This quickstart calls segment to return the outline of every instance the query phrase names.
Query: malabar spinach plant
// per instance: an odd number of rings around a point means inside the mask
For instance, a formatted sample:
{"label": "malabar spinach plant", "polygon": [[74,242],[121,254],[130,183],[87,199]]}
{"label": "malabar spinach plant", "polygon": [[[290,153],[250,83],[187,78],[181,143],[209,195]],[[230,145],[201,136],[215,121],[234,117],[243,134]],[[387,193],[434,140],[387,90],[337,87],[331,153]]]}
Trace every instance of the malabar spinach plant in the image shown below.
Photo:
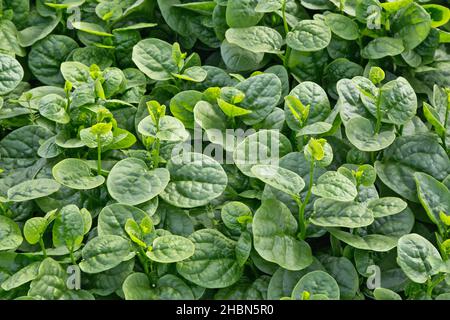
{"label": "malabar spinach plant", "polygon": [[450,11],[447,0],[205,0],[0,0],[0,299],[116,299],[139,300],[179,299],[396,300],[405,299],[450,300]]}

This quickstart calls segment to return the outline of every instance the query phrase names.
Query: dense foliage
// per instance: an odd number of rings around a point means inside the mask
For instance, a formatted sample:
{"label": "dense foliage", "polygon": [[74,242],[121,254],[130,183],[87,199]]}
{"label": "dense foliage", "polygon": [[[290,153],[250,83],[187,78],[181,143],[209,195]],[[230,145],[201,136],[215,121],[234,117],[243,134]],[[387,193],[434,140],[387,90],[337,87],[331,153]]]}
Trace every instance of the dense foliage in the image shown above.
{"label": "dense foliage", "polygon": [[0,0],[0,299],[450,299],[450,12],[447,1],[409,0],[385,1],[371,0]]}

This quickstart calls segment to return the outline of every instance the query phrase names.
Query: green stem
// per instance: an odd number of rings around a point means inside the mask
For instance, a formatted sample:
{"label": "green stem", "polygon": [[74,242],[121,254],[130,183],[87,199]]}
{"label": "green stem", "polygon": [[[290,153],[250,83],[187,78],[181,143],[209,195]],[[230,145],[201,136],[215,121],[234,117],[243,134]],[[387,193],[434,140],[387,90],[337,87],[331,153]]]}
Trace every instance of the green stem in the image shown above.
{"label": "green stem", "polygon": [[145,275],[146,273],[149,277],[150,273],[149,268],[146,255],[143,249],[140,246],[139,251],[137,254],[139,260],[144,269]]}
{"label": "green stem", "polygon": [[[283,0],[282,7],[281,11],[282,11],[283,24],[286,35],[286,37],[289,32],[289,27],[286,16],[286,8],[287,0]],[[284,57],[283,58],[284,66],[286,67],[288,66],[289,58],[291,53],[291,49],[288,45],[286,48],[286,53]]]}
{"label": "green stem", "polygon": [[446,275],[444,274],[442,274],[433,281],[430,279],[428,280],[427,285],[427,296],[431,298],[432,298],[432,293],[435,287],[446,278]]}
{"label": "green stem", "polygon": [[47,259],[47,254],[44,242],[42,238],[42,236],[39,240],[39,243],[45,259],[46,257]]}
{"label": "green stem", "polygon": [[330,233],[330,242],[333,256],[339,257],[342,256],[342,252],[343,252],[340,240],[339,240],[332,235]]}
{"label": "green stem", "polygon": [[286,14],[286,10],[287,0],[283,0],[282,7],[282,15],[284,28],[286,35],[289,31],[289,27],[287,21]]}
{"label": "green stem", "polygon": [[340,0],[340,4],[339,9],[342,14],[344,10],[344,8],[345,0]]}
{"label": "green stem", "polygon": [[297,202],[299,205],[299,218],[300,232],[300,236],[301,240],[306,238],[307,225],[307,221],[305,221],[305,211],[307,204],[308,204],[312,194],[312,190],[314,175],[314,173],[315,163],[313,159],[311,162],[310,169],[310,173],[308,191],[303,202]]}
{"label": "green stem", "polygon": [[445,113],[444,128],[444,133],[442,139],[443,143],[443,147],[446,149],[448,154],[449,151],[447,149],[446,145],[447,126],[449,114],[449,107],[447,107],[446,114]]}
{"label": "green stem", "polygon": [[97,138],[97,167],[98,175],[101,175],[102,173],[102,151],[100,137],[99,135]]}
{"label": "green stem", "polygon": [[158,139],[156,139],[153,146],[152,155],[152,159],[154,168],[158,168],[159,164],[159,160],[160,146],[160,140]]}
{"label": "green stem", "polygon": [[376,113],[377,119],[375,131],[375,134],[378,134],[381,128],[381,120],[382,116],[381,111],[381,102],[380,95],[381,97],[381,92],[380,92],[377,99],[376,106]]}
{"label": "green stem", "polygon": [[73,248],[72,247],[68,250],[70,250],[70,258],[73,265],[74,265],[78,264],[76,262],[76,260],[74,256]]}

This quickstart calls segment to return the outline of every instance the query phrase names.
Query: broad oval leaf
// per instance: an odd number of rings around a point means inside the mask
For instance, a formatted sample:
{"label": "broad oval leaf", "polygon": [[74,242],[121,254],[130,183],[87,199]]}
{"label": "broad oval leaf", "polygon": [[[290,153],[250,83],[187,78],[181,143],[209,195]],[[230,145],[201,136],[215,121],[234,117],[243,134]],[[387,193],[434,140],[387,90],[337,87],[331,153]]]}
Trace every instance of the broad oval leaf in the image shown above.
{"label": "broad oval leaf", "polygon": [[33,180],[28,180],[16,185],[8,190],[8,200],[15,202],[22,202],[44,197],[52,194],[56,192],[60,189],[61,185],[55,181],[51,179],[37,179]]}
{"label": "broad oval leaf", "polygon": [[165,201],[177,207],[186,208],[191,208],[205,205],[222,194],[226,187],[228,179],[226,173],[218,162],[204,154],[185,152],[172,158],[167,165],[167,169],[170,173],[170,181],[166,188],[160,195]]}
{"label": "broad oval leaf", "polygon": [[122,262],[130,259],[135,255],[131,251],[130,242],[122,237],[113,235],[97,236],[90,240],[82,250],[82,255],[83,259],[79,264],[82,271],[88,273],[99,273],[114,268]]}
{"label": "broad oval leaf", "polygon": [[271,130],[261,130],[256,133],[249,136],[240,143],[235,150],[233,156],[234,161],[237,167],[247,176],[254,177],[253,172],[252,174],[251,169],[254,165],[261,164],[268,164],[275,165],[278,163],[279,159],[292,151],[292,147],[290,141],[282,134],[277,131]]}
{"label": "broad oval leaf", "polygon": [[294,28],[294,29],[287,34],[286,42],[288,46],[296,50],[310,52],[314,51],[318,51],[327,47],[331,40],[331,31],[329,27],[323,22],[319,20],[301,20]]}
{"label": "broad oval leaf", "polygon": [[274,29],[268,27],[262,26],[253,26],[246,28],[231,28],[226,31],[225,35],[228,42],[232,44],[237,45],[244,49],[257,53],[261,53],[262,52],[267,53],[280,54],[283,43],[283,39],[281,35]]}
{"label": "broad oval leaf", "polygon": [[240,279],[243,271],[236,258],[235,250],[236,242],[232,241],[216,230],[212,229],[203,229],[193,233],[189,238],[195,245],[195,254],[186,260],[177,263],[177,271],[186,279],[200,286],[207,288],[222,288],[230,286]]}
{"label": "broad oval leaf", "polygon": [[304,292],[310,293],[312,297],[315,295],[323,295],[327,298],[331,300],[339,300],[340,296],[340,290],[338,285],[335,279],[327,273],[323,271],[318,270],[309,273],[302,277],[294,288],[292,294],[292,299],[301,299]]}
{"label": "broad oval leaf", "polygon": [[56,181],[65,186],[73,189],[80,190],[87,190],[96,188],[100,186],[105,182],[105,178],[99,175],[95,176],[92,175],[91,170],[89,166],[85,161],[78,159],[65,159],[54,166],[52,170],[53,176]]}
{"label": "broad oval leaf", "polygon": [[413,281],[417,283],[424,283],[432,276],[440,272],[442,263],[442,259],[437,249],[427,240],[421,236],[413,233],[402,237],[399,240],[397,250],[398,257],[397,258],[397,262],[408,277]]}
{"label": "broad oval leaf", "polygon": [[323,198],[340,201],[350,201],[354,200],[358,193],[356,187],[353,182],[343,175],[338,172],[328,171],[319,177],[316,183],[312,188],[312,193]]}
{"label": "broad oval leaf", "polygon": [[22,234],[20,229],[16,222],[7,217],[0,215],[0,251],[10,250],[14,250],[18,248],[22,244],[23,240]]}
{"label": "broad oval leaf", "polygon": [[[305,268],[312,263],[312,258],[311,249],[305,241],[296,239],[297,227],[297,222],[287,207],[282,203],[274,199],[270,199],[263,202],[261,206],[256,212],[253,221],[253,229],[254,245],[257,252],[266,260],[275,263],[288,270],[300,270]],[[273,215],[276,211],[277,215]]]}
{"label": "broad oval leaf", "polygon": [[137,205],[148,201],[152,199],[163,192],[169,182],[170,178],[169,172],[163,168],[158,168],[150,171],[144,161],[134,158],[129,158],[120,161],[113,167],[109,174],[107,181],[107,186],[110,196],[121,203],[131,205]]}
{"label": "broad oval leaf", "polygon": [[314,204],[314,212],[310,219],[311,222],[316,225],[326,227],[338,227],[355,228],[364,227],[370,225],[374,220],[372,212],[363,204],[351,202],[342,202],[329,199],[317,199]]}
{"label": "broad oval leaf", "polygon": [[4,95],[7,94],[13,90],[18,86],[24,75],[24,72],[22,67],[18,61],[12,57],[4,54],[0,54],[0,95]]}
{"label": "broad oval leaf", "polygon": [[377,134],[373,122],[365,118],[357,116],[347,122],[346,127],[346,133],[348,138],[352,144],[360,150],[369,152],[374,151],[378,151],[386,148],[390,146],[394,141],[396,137],[393,126],[382,126],[379,132]]}
{"label": "broad oval leaf", "polygon": [[277,189],[289,194],[293,196],[298,196],[301,190],[305,187],[305,183],[301,177],[296,174],[296,173],[284,168],[271,165],[256,165],[251,168],[252,174],[257,178],[269,185]]}
{"label": "broad oval leaf", "polygon": [[157,237],[153,242],[152,246],[152,250],[147,251],[147,256],[152,260],[161,263],[172,263],[182,261],[187,259],[193,255],[195,250],[195,247],[192,241],[186,238],[180,236],[174,235],[166,235],[168,236]]}
{"label": "broad oval leaf", "polygon": [[161,40],[152,38],[140,41],[133,49],[133,61],[142,72],[146,74],[149,78],[160,81],[172,79],[172,73],[178,73],[178,69],[172,58],[172,46]]}

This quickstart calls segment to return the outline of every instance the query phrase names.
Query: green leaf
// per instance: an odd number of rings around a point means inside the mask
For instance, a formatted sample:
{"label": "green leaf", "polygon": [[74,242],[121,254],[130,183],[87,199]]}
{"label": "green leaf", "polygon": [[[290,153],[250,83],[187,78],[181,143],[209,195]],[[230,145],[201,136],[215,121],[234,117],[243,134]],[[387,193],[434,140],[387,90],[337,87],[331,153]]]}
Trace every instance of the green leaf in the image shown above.
{"label": "green leaf", "polygon": [[422,172],[430,175],[439,180],[443,180],[450,172],[450,161],[445,151],[433,137],[422,135],[411,135],[397,138],[393,145],[384,151],[384,156],[382,160],[375,162],[375,167],[378,176],[389,188],[408,200],[418,202],[416,184],[414,177],[414,172]]}
{"label": "green leaf", "polygon": [[252,111],[244,109],[229,103],[221,99],[217,99],[217,102],[219,107],[225,115],[232,118],[245,115],[252,113]]}
{"label": "green leaf", "polygon": [[8,291],[19,287],[37,278],[40,265],[40,262],[34,262],[26,266],[15,273],[1,284],[1,288],[6,291]]}
{"label": "green leaf", "polygon": [[86,33],[102,37],[112,37],[114,36],[110,33],[106,32],[106,31],[103,27],[98,24],[86,22],[79,21],[75,21],[71,23],[74,28],[80,31],[86,32]]}
{"label": "green leaf", "polygon": [[64,124],[68,124],[70,121],[70,116],[66,111],[67,107],[67,103],[65,99],[60,96],[56,94],[49,94],[42,98],[39,102],[39,113],[44,117],[48,119],[57,123]]}
{"label": "green leaf", "polygon": [[359,289],[359,280],[358,273],[354,265],[348,258],[344,257],[337,257],[326,255],[319,256],[320,261],[325,268],[328,274],[330,274],[336,281],[339,286],[340,294],[340,299],[353,299],[357,293]]}
{"label": "green leaf", "polygon": [[395,292],[391,290],[384,288],[376,288],[373,293],[376,300],[402,300],[401,296]]}
{"label": "green leaf", "polygon": [[289,170],[279,167],[271,165],[256,165],[251,168],[252,174],[257,178],[267,184],[292,196],[298,196],[301,190],[305,187],[305,183],[302,178],[295,173]]}
{"label": "green leaf", "polygon": [[[254,245],[257,252],[266,260],[275,263],[288,270],[300,270],[305,268],[312,263],[311,249],[305,241],[296,239],[297,227],[297,222],[287,207],[282,203],[274,199],[270,199],[263,202],[261,206],[256,212],[253,221],[253,229]],[[275,212],[279,213],[276,215],[272,214]]]}
{"label": "green leaf", "polygon": [[387,37],[381,37],[373,40],[368,43],[366,47],[362,51],[362,56],[367,59],[380,59],[389,56],[396,56],[400,54],[405,50],[402,39],[391,38]]}
{"label": "green leaf", "polygon": [[371,210],[375,218],[379,218],[393,215],[397,214],[401,212],[407,208],[407,203],[401,199],[396,197],[382,197],[384,198],[370,200],[367,205],[369,210]]}
{"label": "green leaf", "polygon": [[48,223],[47,219],[46,219],[42,217],[33,217],[26,221],[23,229],[23,233],[26,240],[26,241],[32,245],[36,244],[39,242],[43,235],[46,230]]}
{"label": "green leaf", "polygon": [[150,171],[144,161],[134,158],[128,158],[119,162],[114,166],[109,175],[107,181],[107,188],[112,198],[123,204],[134,205],[140,204],[148,201],[161,194],[168,184],[170,179],[169,172],[163,168],[158,168]]}
{"label": "green leaf", "polygon": [[262,164],[273,165],[277,164],[279,159],[292,151],[292,147],[290,141],[282,134],[277,131],[271,130],[261,130],[245,138],[242,142],[237,145],[233,155],[234,162],[241,172],[250,177],[255,177],[251,171],[251,168],[255,165]]}
{"label": "green leaf", "polygon": [[413,118],[417,110],[417,98],[413,88],[406,79],[400,77],[395,80],[389,82],[382,87],[380,91],[379,104],[380,102],[380,109],[385,113],[384,122],[400,125],[404,124]]}
{"label": "green leaf", "polygon": [[185,260],[189,258],[194,254],[195,248],[194,243],[190,240],[186,238],[180,236],[174,235],[166,235],[168,236],[157,237],[153,242],[151,251],[147,251],[147,256],[152,260],[161,263],[172,263],[181,261]]}
{"label": "green leaf", "polygon": [[157,126],[152,117],[148,116],[139,123],[138,128],[139,133],[145,136],[157,138],[162,141],[177,142],[183,142],[188,139],[189,135],[184,126],[182,122],[176,118],[169,116],[164,116],[160,118]]}
{"label": "green leaf", "polygon": [[0,95],[4,95],[7,94],[13,90],[18,86],[24,75],[24,72],[22,67],[18,61],[12,57],[4,54],[0,54]]}
{"label": "green leaf", "polygon": [[357,195],[357,191],[356,187],[353,182],[343,175],[337,172],[330,171],[320,176],[316,183],[312,188],[312,192],[316,195],[325,198],[333,200],[342,201],[350,201],[354,200]]}
{"label": "green leaf", "polygon": [[98,232],[99,236],[114,235],[120,236],[126,239],[128,239],[127,233],[125,231],[125,226],[127,221],[131,219],[140,224],[144,218],[148,216],[146,212],[136,207],[131,206],[123,204],[119,204],[115,203],[107,206],[102,209],[99,215],[98,220]]}
{"label": "green leaf", "polygon": [[350,142],[361,151],[365,151],[369,152],[382,150],[390,146],[394,141],[396,137],[393,126],[382,126],[380,131],[376,134],[375,128],[375,124],[371,121],[365,118],[357,116],[347,122],[345,129],[346,129],[346,134]]}
{"label": "green leaf", "polygon": [[283,43],[283,39],[281,35],[274,29],[268,27],[262,26],[253,26],[246,28],[231,28],[226,31],[225,35],[228,42],[232,44],[236,45],[246,50],[257,53],[267,53],[280,54]]}
{"label": "green leaf", "polygon": [[349,40],[356,40],[359,36],[359,28],[356,22],[349,18],[340,14],[330,13],[325,16],[325,22],[330,28],[333,33],[344,39]]}
{"label": "green leaf", "polygon": [[301,278],[294,288],[292,294],[292,299],[300,300],[304,292],[306,292],[312,295],[324,295],[327,299],[334,300],[339,300],[340,296],[340,290],[338,285],[335,279],[327,273],[323,271],[314,271],[307,274]]}
{"label": "green leaf", "polygon": [[77,62],[63,62],[60,67],[62,75],[66,81],[68,81],[72,83],[74,87],[78,87],[86,83],[90,80],[90,72],[89,67],[81,63]]}
{"label": "green leaf", "polygon": [[414,176],[417,186],[417,191],[419,200],[432,222],[439,226],[444,227],[442,221],[440,217],[440,212],[444,212],[445,214],[450,215],[450,192],[446,186],[431,176],[427,174],[418,172],[414,174]]}
{"label": "green leaf", "polygon": [[240,219],[245,218],[252,218],[252,211],[248,206],[243,203],[235,201],[230,201],[223,206],[221,210],[221,217],[223,222],[227,228],[233,231],[238,233],[242,230],[243,226]]}
{"label": "green leaf", "polygon": [[241,82],[234,87],[240,91],[245,95],[245,99],[239,104],[240,107],[248,110],[252,112],[241,119],[248,125],[252,125],[263,120],[273,111],[280,101],[282,90],[280,79],[275,74],[266,73],[251,77]]}
{"label": "green leaf", "polygon": [[151,79],[160,81],[172,79],[172,74],[178,72],[178,69],[175,63],[172,59],[172,46],[169,44],[161,40],[152,38],[140,41],[133,49],[133,61],[139,69]]}
{"label": "green leaf", "polygon": [[311,222],[316,225],[326,227],[338,227],[355,228],[364,227],[370,225],[374,220],[372,212],[363,204],[351,202],[342,202],[331,199],[317,199],[314,204],[314,212],[310,219]]}
{"label": "green leaf", "polygon": [[130,259],[135,255],[130,250],[130,245],[129,241],[121,237],[113,235],[106,235],[104,236],[99,236],[90,240],[82,250],[82,255],[83,259],[79,265],[82,271],[88,273],[99,273],[114,268],[122,262]]}
{"label": "green leaf", "polygon": [[439,273],[442,263],[443,263],[438,251],[430,242],[421,236],[413,233],[404,236],[399,239],[397,250],[397,262],[407,276],[413,281],[417,283],[424,283],[432,276]]}
{"label": "green leaf", "polygon": [[236,258],[240,266],[244,266],[248,259],[249,259],[252,248],[252,237],[250,233],[248,232],[242,232],[237,242],[236,247]]}
{"label": "green leaf", "polygon": [[327,47],[331,40],[331,31],[329,27],[323,22],[319,20],[302,20],[295,26],[293,30],[288,33],[286,38],[286,42],[288,46],[296,50],[301,51],[311,52],[316,51],[323,49]]}
{"label": "green leaf", "polygon": [[78,48],[77,42],[71,38],[63,35],[49,35],[49,36],[33,45],[28,57],[28,63],[31,71],[36,78],[41,82],[47,85],[60,85],[64,83],[64,80],[60,71],[60,67],[61,63],[65,62],[70,53],[74,50]]}
{"label": "green leaf", "polygon": [[207,77],[207,71],[201,67],[197,66],[193,66],[184,70],[183,74],[177,74],[173,73],[172,75],[176,78],[194,82],[203,82]]}
{"label": "green leaf", "polygon": [[82,242],[85,233],[84,224],[84,220],[78,207],[74,205],[69,205],[62,208],[59,213],[53,225],[53,243],[55,247],[63,246],[67,246],[71,251]]}
{"label": "green leaf", "polygon": [[55,181],[51,179],[37,179],[25,181],[16,185],[8,190],[8,201],[18,202],[22,202],[44,197],[48,196],[56,192],[61,188],[60,184]]}
{"label": "green leaf", "polygon": [[396,247],[398,241],[398,237],[392,236],[386,236],[378,234],[371,234],[364,236],[360,236],[349,233],[338,229],[332,228],[326,229],[335,237],[340,240],[346,243],[355,248],[363,250],[368,250],[378,252],[386,252]]}
{"label": "green leaf", "polygon": [[9,250],[14,250],[18,248],[22,244],[23,240],[20,228],[19,227],[16,222],[7,217],[0,215],[0,251]]}
{"label": "green leaf", "polygon": [[449,8],[446,7],[441,5],[433,4],[427,4],[422,6],[430,15],[431,17],[431,25],[433,28],[437,28],[446,24],[450,19],[450,12]]}
{"label": "green leaf", "polygon": [[258,1],[250,0],[230,0],[227,2],[226,15],[226,21],[229,26],[233,28],[241,28],[253,26],[257,24],[263,16],[263,13],[256,12],[255,7]]}
{"label": "green leaf", "polygon": [[186,260],[177,263],[177,271],[186,279],[200,286],[207,288],[222,288],[230,286],[239,280],[241,277],[243,270],[236,259],[235,249],[236,243],[226,237],[218,231],[213,229],[203,229],[193,233],[189,238],[195,245],[195,254]]}
{"label": "green leaf", "polygon": [[403,44],[406,50],[411,50],[417,47],[428,35],[431,29],[431,17],[423,7],[414,2],[396,12],[392,20],[391,30],[393,31],[395,37],[403,39]]}
{"label": "green leaf", "polygon": [[222,194],[226,187],[228,179],[226,173],[217,161],[205,155],[197,153],[186,152],[171,158],[167,165],[167,169],[170,173],[170,181],[166,188],[160,195],[165,201],[177,207],[186,208],[191,208],[205,205]]}
{"label": "green leaf", "polygon": [[65,186],[73,189],[80,190],[87,190],[96,188],[100,186],[105,182],[105,178],[101,176],[92,176],[90,168],[85,161],[78,159],[65,159],[54,166],[52,170],[53,176],[56,181]]}
{"label": "green leaf", "polygon": [[223,59],[226,66],[231,70],[239,72],[252,70],[259,67],[265,55],[264,53],[255,53],[244,49],[236,45],[230,44],[228,41],[224,40],[221,45],[221,55]]}

